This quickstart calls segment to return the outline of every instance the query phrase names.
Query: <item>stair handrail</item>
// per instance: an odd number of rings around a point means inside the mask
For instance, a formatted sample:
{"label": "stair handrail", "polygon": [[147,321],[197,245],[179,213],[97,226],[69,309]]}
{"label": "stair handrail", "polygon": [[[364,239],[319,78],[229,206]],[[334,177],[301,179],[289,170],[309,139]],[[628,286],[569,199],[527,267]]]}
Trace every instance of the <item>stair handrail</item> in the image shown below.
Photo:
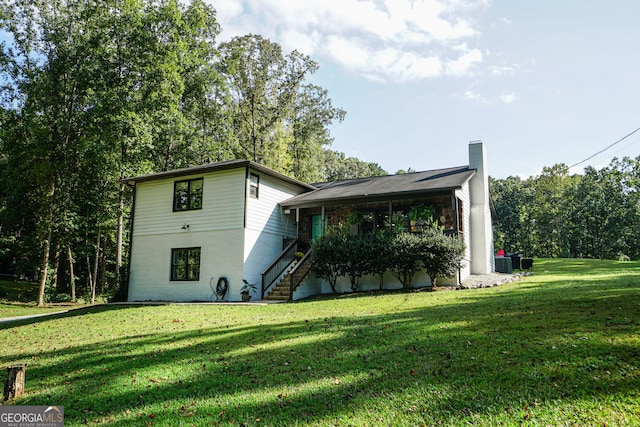
{"label": "stair handrail", "polygon": [[[312,251],[309,249],[289,273],[290,278],[289,301],[293,300],[293,293],[306,277],[311,269],[313,265]],[[296,272],[303,267],[307,270],[302,272],[304,273],[296,278]]]}
{"label": "stair handrail", "polygon": [[291,263],[294,260],[300,240],[296,239],[288,245],[280,254],[273,263],[272,263],[261,273],[262,281],[261,298],[264,298],[264,292],[275,282]]}

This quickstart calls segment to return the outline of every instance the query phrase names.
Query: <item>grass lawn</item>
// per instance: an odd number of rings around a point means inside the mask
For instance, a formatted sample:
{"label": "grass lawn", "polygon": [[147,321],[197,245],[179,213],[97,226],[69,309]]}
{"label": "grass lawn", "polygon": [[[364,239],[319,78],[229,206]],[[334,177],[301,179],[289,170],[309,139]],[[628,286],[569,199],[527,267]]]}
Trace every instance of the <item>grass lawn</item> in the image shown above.
{"label": "grass lawn", "polygon": [[65,310],[74,307],[83,306],[69,303],[65,304],[48,304],[47,307],[41,308],[36,307],[37,296],[38,292],[38,284],[33,282],[4,280],[0,280],[0,318],[14,317],[26,315],[40,314]]}
{"label": "grass lawn", "polygon": [[263,306],[181,305],[157,306],[107,306],[76,310],[64,315],[0,325],[0,366],[26,362],[26,394],[12,405],[64,405],[65,425],[170,426],[407,426],[438,425],[624,426],[640,424],[640,263],[584,260],[535,260],[533,276],[497,288],[457,291],[389,293],[323,298],[295,303]]}

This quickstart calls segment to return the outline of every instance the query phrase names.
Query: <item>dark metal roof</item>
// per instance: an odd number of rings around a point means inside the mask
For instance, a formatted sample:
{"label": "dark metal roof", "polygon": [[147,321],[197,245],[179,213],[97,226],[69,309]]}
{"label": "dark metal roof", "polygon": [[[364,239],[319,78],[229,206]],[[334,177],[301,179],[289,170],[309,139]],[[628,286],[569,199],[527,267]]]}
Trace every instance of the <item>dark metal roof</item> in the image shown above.
{"label": "dark metal roof", "polygon": [[293,184],[308,190],[315,190],[315,187],[275,171],[252,161],[242,159],[240,160],[232,160],[186,168],[151,174],[128,178],[122,180],[125,184],[132,185],[138,182],[142,182],[170,178],[175,178],[217,171],[244,168],[250,168],[262,172],[286,182]]}
{"label": "dark metal roof", "polygon": [[475,174],[475,169],[471,169],[467,166],[456,167],[404,174],[336,181],[330,183],[316,184],[316,190],[296,196],[281,203],[284,208],[309,207],[351,201],[358,202],[407,197],[427,193],[435,193],[459,188]]}

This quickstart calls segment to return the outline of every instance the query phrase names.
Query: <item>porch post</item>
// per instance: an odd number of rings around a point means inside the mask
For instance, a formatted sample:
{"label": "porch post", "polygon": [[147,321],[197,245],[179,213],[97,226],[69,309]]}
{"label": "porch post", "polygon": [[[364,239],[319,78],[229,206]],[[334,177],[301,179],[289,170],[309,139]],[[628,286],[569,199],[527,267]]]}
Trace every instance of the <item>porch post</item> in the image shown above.
{"label": "porch post", "polygon": [[392,232],[393,226],[392,213],[393,215],[392,203],[391,199],[388,203],[389,224],[389,232]]}
{"label": "porch post", "polygon": [[457,206],[457,199],[455,195],[455,190],[452,190],[451,198],[451,202],[453,214],[455,231],[457,236],[459,233],[459,222]]}
{"label": "porch post", "polygon": [[322,205],[321,210],[321,236],[325,236],[325,226],[326,228],[325,219],[325,207],[326,206]]}

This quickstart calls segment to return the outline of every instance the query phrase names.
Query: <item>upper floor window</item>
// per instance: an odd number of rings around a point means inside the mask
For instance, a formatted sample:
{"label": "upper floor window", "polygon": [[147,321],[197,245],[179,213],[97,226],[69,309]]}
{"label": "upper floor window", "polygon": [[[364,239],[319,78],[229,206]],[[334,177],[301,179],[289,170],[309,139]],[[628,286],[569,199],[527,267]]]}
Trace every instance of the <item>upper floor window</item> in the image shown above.
{"label": "upper floor window", "polygon": [[250,196],[254,198],[258,198],[259,196],[259,184],[260,178],[257,174],[250,173]]}
{"label": "upper floor window", "polygon": [[203,179],[201,178],[181,181],[176,181],[174,185],[174,198],[173,211],[179,211],[201,209],[202,207],[203,185]]}

